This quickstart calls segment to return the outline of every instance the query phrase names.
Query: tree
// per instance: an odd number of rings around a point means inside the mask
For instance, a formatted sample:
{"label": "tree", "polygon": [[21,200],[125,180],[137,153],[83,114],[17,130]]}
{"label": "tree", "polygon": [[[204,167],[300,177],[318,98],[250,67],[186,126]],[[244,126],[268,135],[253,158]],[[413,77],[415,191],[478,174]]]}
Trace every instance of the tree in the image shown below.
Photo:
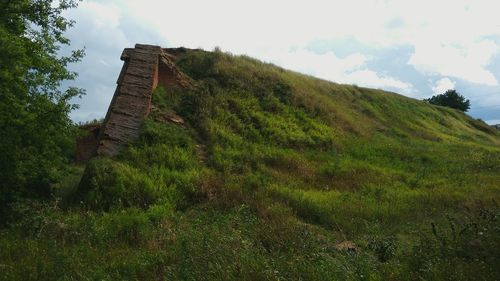
{"label": "tree", "polygon": [[74,79],[77,74],[68,70],[66,65],[80,60],[84,54],[83,50],[77,50],[66,56],[58,55],[62,45],[69,45],[69,40],[62,35],[74,22],[61,16],[63,11],[77,6],[77,0],[6,0],[0,2],[0,175],[0,219],[5,216],[9,205],[16,199],[26,197],[41,197],[50,195],[50,186],[64,174],[73,146],[76,129],[68,114],[77,107],[71,101],[71,98],[84,95],[84,90],[72,87],[61,91],[61,81]]}
{"label": "tree", "polygon": [[453,108],[466,112],[469,110],[470,106],[470,101],[461,95],[453,89],[449,89],[451,90],[447,90],[445,93],[438,95],[432,96],[432,97],[428,99],[424,99],[424,101],[426,101],[432,104],[450,107]]}

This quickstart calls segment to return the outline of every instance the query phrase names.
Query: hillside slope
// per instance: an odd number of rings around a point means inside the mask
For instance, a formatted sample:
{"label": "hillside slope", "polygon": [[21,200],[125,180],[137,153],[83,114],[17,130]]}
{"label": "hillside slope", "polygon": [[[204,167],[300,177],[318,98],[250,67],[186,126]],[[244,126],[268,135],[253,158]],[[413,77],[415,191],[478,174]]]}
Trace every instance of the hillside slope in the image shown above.
{"label": "hillside slope", "polygon": [[154,109],[143,126],[139,139],[118,157],[93,159],[79,191],[75,189],[80,174],[60,185],[59,198],[54,202],[18,207],[23,219],[0,234],[0,258],[7,281],[15,279],[185,280],[500,280],[498,248],[500,244],[499,202],[500,196],[500,135],[487,125],[455,110],[436,106],[385,91],[332,83],[289,71],[245,57],[216,52],[191,51],[177,53],[176,64],[194,83],[191,89],[157,89],[153,97]]}

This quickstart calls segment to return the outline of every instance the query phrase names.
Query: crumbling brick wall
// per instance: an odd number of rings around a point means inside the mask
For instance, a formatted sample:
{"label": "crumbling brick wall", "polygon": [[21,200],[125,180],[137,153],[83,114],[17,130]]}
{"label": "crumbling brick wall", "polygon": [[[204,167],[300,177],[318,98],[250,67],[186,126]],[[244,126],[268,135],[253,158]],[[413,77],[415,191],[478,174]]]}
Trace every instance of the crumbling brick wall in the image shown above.
{"label": "crumbling brick wall", "polygon": [[113,156],[120,152],[121,149],[134,139],[138,137],[140,127],[145,118],[150,113],[152,93],[157,86],[161,85],[167,88],[176,86],[187,87],[189,84],[182,74],[176,69],[174,60],[172,55],[168,53],[168,49],[163,49],[157,46],[137,44],[134,48],[125,48],[120,58],[125,61],[117,82],[117,87],[102,126],[99,136],[99,141],[96,154],[106,156]]}
{"label": "crumbling brick wall", "polygon": [[87,163],[89,159],[93,157],[96,154],[99,141],[98,140],[100,129],[101,124],[90,124],[88,125],[84,125],[80,127],[80,132],[81,130],[82,135],[78,137],[76,144],[75,162],[78,164],[82,164]]}

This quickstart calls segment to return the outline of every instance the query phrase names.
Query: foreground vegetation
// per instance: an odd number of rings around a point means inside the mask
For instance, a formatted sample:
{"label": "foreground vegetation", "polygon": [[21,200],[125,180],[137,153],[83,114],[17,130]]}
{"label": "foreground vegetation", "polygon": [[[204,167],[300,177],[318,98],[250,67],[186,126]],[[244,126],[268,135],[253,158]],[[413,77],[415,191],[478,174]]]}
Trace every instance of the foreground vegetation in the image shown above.
{"label": "foreground vegetation", "polygon": [[61,86],[62,81],[73,80],[77,74],[67,69],[68,64],[79,61],[83,55],[83,50],[77,50],[66,56],[61,56],[61,46],[69,45],[69,40],[62,35],[74,23],[62,16],[64,11],[77,6],[78,0],[51,1],[47,0],[17,0],[15,1],[0,1],[0,182],[0,227],[5,226],[7,220],[11,220],[11,205],[18,200],[28,198],[50,197],[52,184],[61,180],[68,172],[67,168],[73,153],[74,139],[78,131],[69,117],[69,112],[77,107],[70,101],[85,94],[83,89],[71,87],[64,90]]}
{"label": "foreground vegetation", "polygon": [[[143,126],[140,138],[117,158],[91,160],[81,183],[82,167],[74,167],[74,173],[53,187],[56,191],[52,200],[26,200],[15,203],[12,223],[0,233],[0,280],[366,280],[499,280],[500,215],[500,135],[483,123],[453,109],[436,106],[383,91],[331,83],[285,70],[247,58],[217,52],[191,51],[178,58],[177,65],[194,80],[194,89],[158,89],[154,94],[155,109]],[[179,114],[186,121],[183,126],[166,122],[164,116]]]}

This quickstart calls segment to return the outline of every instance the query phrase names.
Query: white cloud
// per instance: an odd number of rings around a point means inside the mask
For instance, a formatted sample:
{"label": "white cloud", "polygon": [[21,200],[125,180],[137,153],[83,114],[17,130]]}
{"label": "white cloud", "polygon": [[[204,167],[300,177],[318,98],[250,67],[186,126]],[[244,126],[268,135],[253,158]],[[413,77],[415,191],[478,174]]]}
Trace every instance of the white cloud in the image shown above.
{"label": "white cloud", "polygon": [[416,1],[379,1],[375,0],[331,1],[314,0],[305,2],[293,1],[273,1],[257,0],[249,2],[228,0],[212,1],[202,1],[190,0],[173,2],[156,0],[126,0],[127,13],[138,21],[147,22],[167,41],[174,45],[183,45],[189,47],[202,47],[209,49],[218,46],[237,54],[243,53],[252,55],[262,59],[269,48],[287,49],[293,46],[299,49],[304,48],[313,40],[342,38],[348,36],[366,45],[382,48],[397,45],[409,45],[415,47],[415,52],[407,62],[425,75],[429,74],[456,77],[472,83],[494,86],[498,85],[498,79],[486,68],[500,48],[495,42],[484,38],[491,35],[500,35],[500,19],[494,11],[495,1],[479,0],[432,1],[428,0]]}
{"label": "white cloud", "polygon": [[274,63],[283,67],[339,83],[352,84],[369,87],[383,88],[397,90],[406,93],[414,92],[413,85],[403,82],[393,77],[379,74],[375,71],[367,69],[365,65],[370,58],[360,53],[350,55],[344,58],[339,58],[332,52],[327,52],[323,54],[319,54],[305,49],[293,50],[283,50],[271,48],[263,53],[255,54],[265,60]]}
{"label": "white cloud", "polygon": [[109,3],[105,4],[101,3],[88,1],[89,2],[82,2],[80,6],[80,11],[86,13],[92,14],[92,18],[94,25],[98,27],[117,28],[119,24],[121,12],[119,7],[113,3]]}
{"label": "white cloud", "polygon": [[473,83],[491,86],[498,86],[498,79],[488,68],[496,54],[500,52],[500,46],[494,41],[485,38],[500,36],[500,18],[496,13],[500,3],[496,1],[486,0],[456,0],[454,1],[389,1],[387,14],[398,16],[405,25],[396,32],[389,31],[387,38],[380,39],[393,38],[399,40],[390,44],[400,43],[413,46],[415,50],[408,62],[424,75],[430,74],[455,77]]}
{"label": "white cloud", "polygon": [[287,68],[316,76],[322,78],[341,82],[349,82],[347,81],[343,81],[345,73],[359,69],[367,60],[366,56],[359,54],[353,54],[343,58],[339,58],[332,52],[328,52],[324,54],[318,54],[308,50],[303,49],[295,50],[287,50],[270,48],[266,51],[257,55],[265,60]]}
{"label": "white cloud", "polygon": [[456,82],[453,81],[446,77],[444,78],[442,78],[436,81],[432,87],[432,90],[434,94],[442,94],[448,90],[453,89],[455,89]]}
{"label": "white cloud", "polygon": [[[500,3],[496,0],[456,0],[450,1],[420,0],[360,0],[344,1],[326,0],[292,1],[277,0],[273,1],[259,0],[249,1],[227,0],[206,1],[196,0],[175,1],[167,0],[88,0],[81,3],[79,8],[68,13],[77,21],[77,31],[70,36],[77,47],[87,45],[87,60],[102,67],[93,71],[104,77],[109,74],[109,82],[106,86],[113,87],[116,78],[109,69],[116,68],[115,72],[119,72],[119,54],[124,47],[131,47],[135,43],[147,43],[173,47],[177,46],[210,49],[216,46],[236,54],[246,54],[284,67],[341,83],[349,83],[398,91],[411,96],[419,95],[415,88],[419,88],[423,92],[438,89],[438,83],[430,85],[413,85],[407,81],[426,81],[430,75],[442,83],[456,81],[470,83],[470,88],[487,86],[493,89],[499,88],[498,74],[491,69],[500,52],[500,18],[498,14]],[[415,49],[408,61],[395,59],[412,66],[419,72],[396,73],[405,67],[396,66],[392,69],[379,69],[368,67],[373,58],[364,53],[354,53],[342,58],[333,52],[322,54],[307,51],[307,46],[314,41],[332,42],[344,38],[350,38],[364,46],[380,50],[402,46]],[[475,98],[482,101],[498,101],[498,95],[485,93],[474,91]],[[408,75],[422,75],[413,80]],[[102,93],[94,93],[89,90],[89,96]],[[387,62],[388,68],[395,65]]]}
{"label": "white cloud", "polygon": [[341,1],[314,0],[308,1],[270,1],[262,0],[246,1],[228,0],[206,1],[194,0],[176,1],[154,0],[115,0],[101,1],[89,0],[81,4],[81,8],[92,9],[99,21],[109,21],[112,26],[117,25],[116,9],[120,10],[126,17],[138,23],[147,24],[166,40],[174,45],[184,45],[188,47],[203,47],[209,49],[219,45],[236,53],[245,52],[252,49],[262,49],[270,46],[277,47],[303,46],[314,39],[332,39],[350,36],[365,44],[380,47],[386,47],[401,44],[416,46],[426,42],[436,42],[433,47],[439,47],[441,43],[451,44],[455,43],[466,47],[487,35],[500,34],[500,20],[494,7],[498,5],[496,1],[478,0],[433,1],[427,0],[415,1],[405,0],[363,0]]}
{"label": "white cloud", "polygon": [[416,45],[414,53],[409,60],[408,63],[420,71],[427,74],[437,74],[445,76],[451,76],[459,78],[472,83],[482,84],[492,86],[497,86],[498,82],[494,75],[486,67],[490,62],[493,57],[500,49],[500,47],[490,40],[484,40],[479,42],[469,43],[467,47],[456,44],[444,44],[436,42],[423,42]]}
{"label": "white cloud", "polygon": [[379,74],[373,70],[363,69],[361,70],[357,70],[353,72],[346,74],[347,79],[356,84],[365,86],[370,87],[374,87],[388,89],[394,89],[400,92],[405,94],[410,95],[415,91],[412,84],[404,82],[393,77]]}
{"label": "white cloud", "polygon": [[[125,34],[120,25],[123,17],[128,15],[123,15],[124,11],[117,5],[111,2],[103,3],[92,1],[87,1],[81,3],[78,9],[68,11],[67,14],[68,17],[77,19],[76,26],[68,32],[73,45],[84,46],[91,45],[100,49],[115,48],[121,49],[132,44],[128,38],[130,34]],[[90,52],[97,50],[94,48]]]}
{"label": "white cloud", "polygon": [[485,122],[490,125],[493,125],[500,124],[500,119],[493,119],[491,120],[486,120]]}

